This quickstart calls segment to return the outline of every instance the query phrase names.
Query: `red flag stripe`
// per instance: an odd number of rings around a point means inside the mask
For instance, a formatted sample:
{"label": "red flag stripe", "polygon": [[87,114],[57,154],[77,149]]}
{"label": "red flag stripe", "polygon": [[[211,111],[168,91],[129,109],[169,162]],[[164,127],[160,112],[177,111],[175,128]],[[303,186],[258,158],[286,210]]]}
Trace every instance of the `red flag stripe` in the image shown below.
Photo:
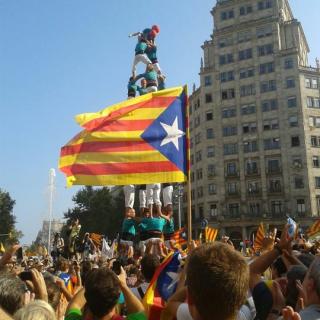
{"label": "red flag stripe", "polygon": [[137,151],[146,151],[155,150],[152,146],[144,141],[125,141],[121,142],[86,142],[79,144],[68,146],[62,147],[60,157],[71,155],[82,153],[95,152],[114,152]]}
{"label": "red flag stripe", "polygon": [[109,163],[87,164],[75,164],[71,166],[62,167],[61,169],[67,176],[74,175],[114,175],[134,173],[149,173],[163,171],[169,172],[180,171],[171,161],[161,161],[157,162],[143,162],[121,163]]}
{"label": "red flag stripe", "polygon": [[178,97],[155,97],[147,101],[141,102],[125,107],[123,107],[119,109],[112,112],[106,116],[104,118],[103,116],[92,120],[87,122],[88,123],[83,124],[83,127],[87,129],[89,131],[96,130],[94,131],[99,130],[100,126],[103,126],[106,121],[113,119],[119,118],[134,110],[138,108],[152,108],[167,107]]}
{"label": "red flag stripe", "polygon": [[134,131],[140,131],[144,130],[151,125],[154,121],[154,119],[148,119],[146,120],[114,120],[106,121],[97,129],[94,131],[105,132],[114,131],[112,132],[120,131],[129,131],[127,132]]}

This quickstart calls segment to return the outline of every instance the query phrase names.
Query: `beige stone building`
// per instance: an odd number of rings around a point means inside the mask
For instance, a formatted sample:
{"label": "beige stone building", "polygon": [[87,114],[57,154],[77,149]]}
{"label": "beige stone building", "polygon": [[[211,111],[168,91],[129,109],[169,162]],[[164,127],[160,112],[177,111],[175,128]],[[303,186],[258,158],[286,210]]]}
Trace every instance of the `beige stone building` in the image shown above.
{"label": "beige stone building", "polygon": [[311,224],[320,214],[320,66],[317,62],[315,67],[309,66],[308,57],[309,47],[301,24],[294,17],[288,0],[218,0],[211,13],[214,20],[214,27],[211,39],[203,44],[203,55],[200,72],[200,88],[194,88],[190,100],[191,173],[192,189],[192,211],[195,234],[199,232],[200,222],[205,217],[211,226],[219,228],[221,234],[227,234],[236,241],[249,238],[263,219],[269,226],[283,225],[287,214],[295,218],[305,227]]}

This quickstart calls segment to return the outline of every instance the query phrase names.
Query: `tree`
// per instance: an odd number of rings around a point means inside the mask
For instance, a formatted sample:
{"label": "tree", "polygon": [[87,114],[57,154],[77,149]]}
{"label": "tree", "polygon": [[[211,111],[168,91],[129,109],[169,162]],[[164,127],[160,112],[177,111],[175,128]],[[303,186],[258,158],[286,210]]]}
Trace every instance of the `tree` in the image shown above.
{"label": "tree", "polygon": [[[118,194],[113,194],[108,187],[94,188],[90,186],[86,186],[77,192],[72,199],[75,204],[74,208],[68,210],[64,215],[70,221],[71,219],[78,218],[82,226],[81,231],[81,236],[86,232],[93,232],[107,235],[110,238],[114,238],[119,231],[120,233],[121,224],[123,217],[124,207],[122,193]],[[63,229],[62,233],[64,233]]]}
{"label": "tree", "polygon": [[0,242],[7,243],[12,243],[17,242],[19,238],[23,236],[22,232],[15,229],[15,225],[16,221],[15,217],[12,212],[16,201],[12,199],[9,193],[1,189],[0,190]]}

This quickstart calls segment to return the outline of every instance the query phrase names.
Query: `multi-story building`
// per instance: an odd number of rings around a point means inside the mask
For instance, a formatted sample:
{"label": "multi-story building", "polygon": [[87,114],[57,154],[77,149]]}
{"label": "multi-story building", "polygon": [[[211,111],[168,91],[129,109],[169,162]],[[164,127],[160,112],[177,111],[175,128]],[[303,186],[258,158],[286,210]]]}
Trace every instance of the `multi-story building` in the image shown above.
{"label": "multi-story building", "polygon": [[210,40],[202,44],[203,54],[200,72],[200,88],[194,89],[190,99],[190,113],[192,212],[195,230],[200,227],[199,221],[206,218],[211,226],[216,227],[234,239],[247,239],[262,220],[271,225],[282,225],[287,214],[298,219],[302,226],[310,225],[320,214],[320,66],[318,60],[316,68],[309,66],[308,59],[309,47],[301,24],[294,18],[288,0],[218,0],[211,13],[214,19],[214,29]]}

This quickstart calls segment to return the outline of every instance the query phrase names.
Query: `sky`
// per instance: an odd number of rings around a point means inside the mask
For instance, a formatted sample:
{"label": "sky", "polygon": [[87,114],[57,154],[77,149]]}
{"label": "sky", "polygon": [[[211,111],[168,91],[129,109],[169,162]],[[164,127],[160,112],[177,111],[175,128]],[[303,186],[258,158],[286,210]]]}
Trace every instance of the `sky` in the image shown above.
{"label": "sky", "polygon": [[[7,191],[16,202],[14,211],[17,221],[17,228],[25,234],[21,243],[31,243],[35,238],[42,225],[42,220],[48,217],[49,211],[48,207],[49,197],[48,185],[50,168],[56,169],[56,182],[53,207],[53,218],[62,218],[65,211],[73,206],[72,197],[80,187],[66,188],[64,175],[57,170],[60,149],[65,143],[81,130],[74,120],[75,114],[98,111],[109,105],[126,99],[126,86],[130,73],[136,40],[128,37],[129,33],[141,30],[154,24],[159,24],[161,31],[157,39],[158,47],[158,56],[161,67],[167,76],[167,87],[188,84],[190,92],[194,83],[199,84],[199,70],[202,53],[201,46],[205,40],[209,40],[213,27],[213,20],[210,12],[216,0],[164,0],[160,1],[102,0],[0,0],[0,189]],[[320,56],[320,44],[317,23],[320,10],[320,0],[290,0],[294,15],[302,24],[312,52],[309,57],[310,64],[314,65],[315,56]]]}

